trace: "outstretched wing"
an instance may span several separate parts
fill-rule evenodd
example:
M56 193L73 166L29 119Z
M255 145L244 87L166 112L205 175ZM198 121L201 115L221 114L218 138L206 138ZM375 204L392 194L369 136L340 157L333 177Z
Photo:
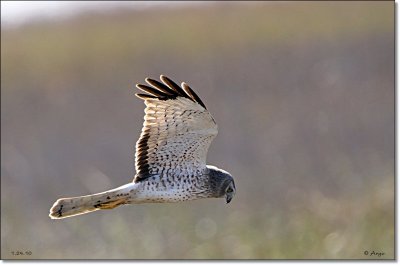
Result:
M150 86L139 84L135 86L148 94L136 94L136 96L144 100L146 106L145 111L144 122L140 138L136 144L135 164L136 170L136 175L133 181L138 182L151 176L156 175L161 175L184 176L198 174L202 172L206 169L206 157L208 149L212 141L218 133L216 122L206 108L204 104L191 88L185 83L179 86L167 77L160 75L161 82L147 78L146 81Z

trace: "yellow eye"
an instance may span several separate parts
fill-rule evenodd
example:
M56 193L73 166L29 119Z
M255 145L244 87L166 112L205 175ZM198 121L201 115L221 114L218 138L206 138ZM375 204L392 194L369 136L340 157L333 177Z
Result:
M230 187L229 187L226 192L229 193L233 192L233 189Z

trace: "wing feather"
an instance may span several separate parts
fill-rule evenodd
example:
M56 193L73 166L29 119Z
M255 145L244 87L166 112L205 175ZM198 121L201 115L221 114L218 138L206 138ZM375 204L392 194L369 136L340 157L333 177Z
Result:
M206 106L205 105L195 92L184 82L182 82L182 85L181 85L184 90L193 100L197 102L206 109Z
M206 158L209 147L212 141L218 133L217 124L200 99L188 85L184 85L178 89L178 85L170 79L164 76L160 76L162 83L152 79L146 79L146 82L154 88L143 85L137 85L138 88L150 94L137 94L138 98L143 98L146 106L145 111L144 122L141 135L136 145L135 163L136 171L134 182L139 182L153 175L173 174L175 176L186 176L200 173L206 170Z
M134 94L139 98L144 100L149 99L156 99L157 97L151 95L139 93Z
M152 86L157 89L170 96L178 96L178 94L174 91L172 90L167 86L155 80L148 78L146 78L145 81Z
M184 92L180 86L179 86L173 81L167 77L163 75L160 76L161 81L165 83L168 87L174 91L179 95L182 97L187 97L186 93Z
M166 95L161 91L151 87L144 85L140 84L136 84L136 87L144 92L146 92L153 96L155 96L157 98L164 99Z

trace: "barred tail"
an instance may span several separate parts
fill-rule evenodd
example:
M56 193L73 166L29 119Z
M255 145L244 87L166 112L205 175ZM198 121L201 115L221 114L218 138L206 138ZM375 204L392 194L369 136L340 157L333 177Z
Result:
M56 219L60 219L70 217L87 213L95 211L102 209L112 209L116 207L127 203L131 196L130 192L135 184L130 183L115 189L96 194L84 196L67 198L63 198L59 199L55 202L50 210L49 218Z

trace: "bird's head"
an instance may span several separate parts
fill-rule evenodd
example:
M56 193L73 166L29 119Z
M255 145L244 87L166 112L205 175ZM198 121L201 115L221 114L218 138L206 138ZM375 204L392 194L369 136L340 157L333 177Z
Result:
M230 173L227 172L214 166L209 166L208 164L207 168L209 169L209 183L211 192L213 196L213 197L220 198L225 197L226 201L226 203L229 203L235 195L236 191L234 180Z

